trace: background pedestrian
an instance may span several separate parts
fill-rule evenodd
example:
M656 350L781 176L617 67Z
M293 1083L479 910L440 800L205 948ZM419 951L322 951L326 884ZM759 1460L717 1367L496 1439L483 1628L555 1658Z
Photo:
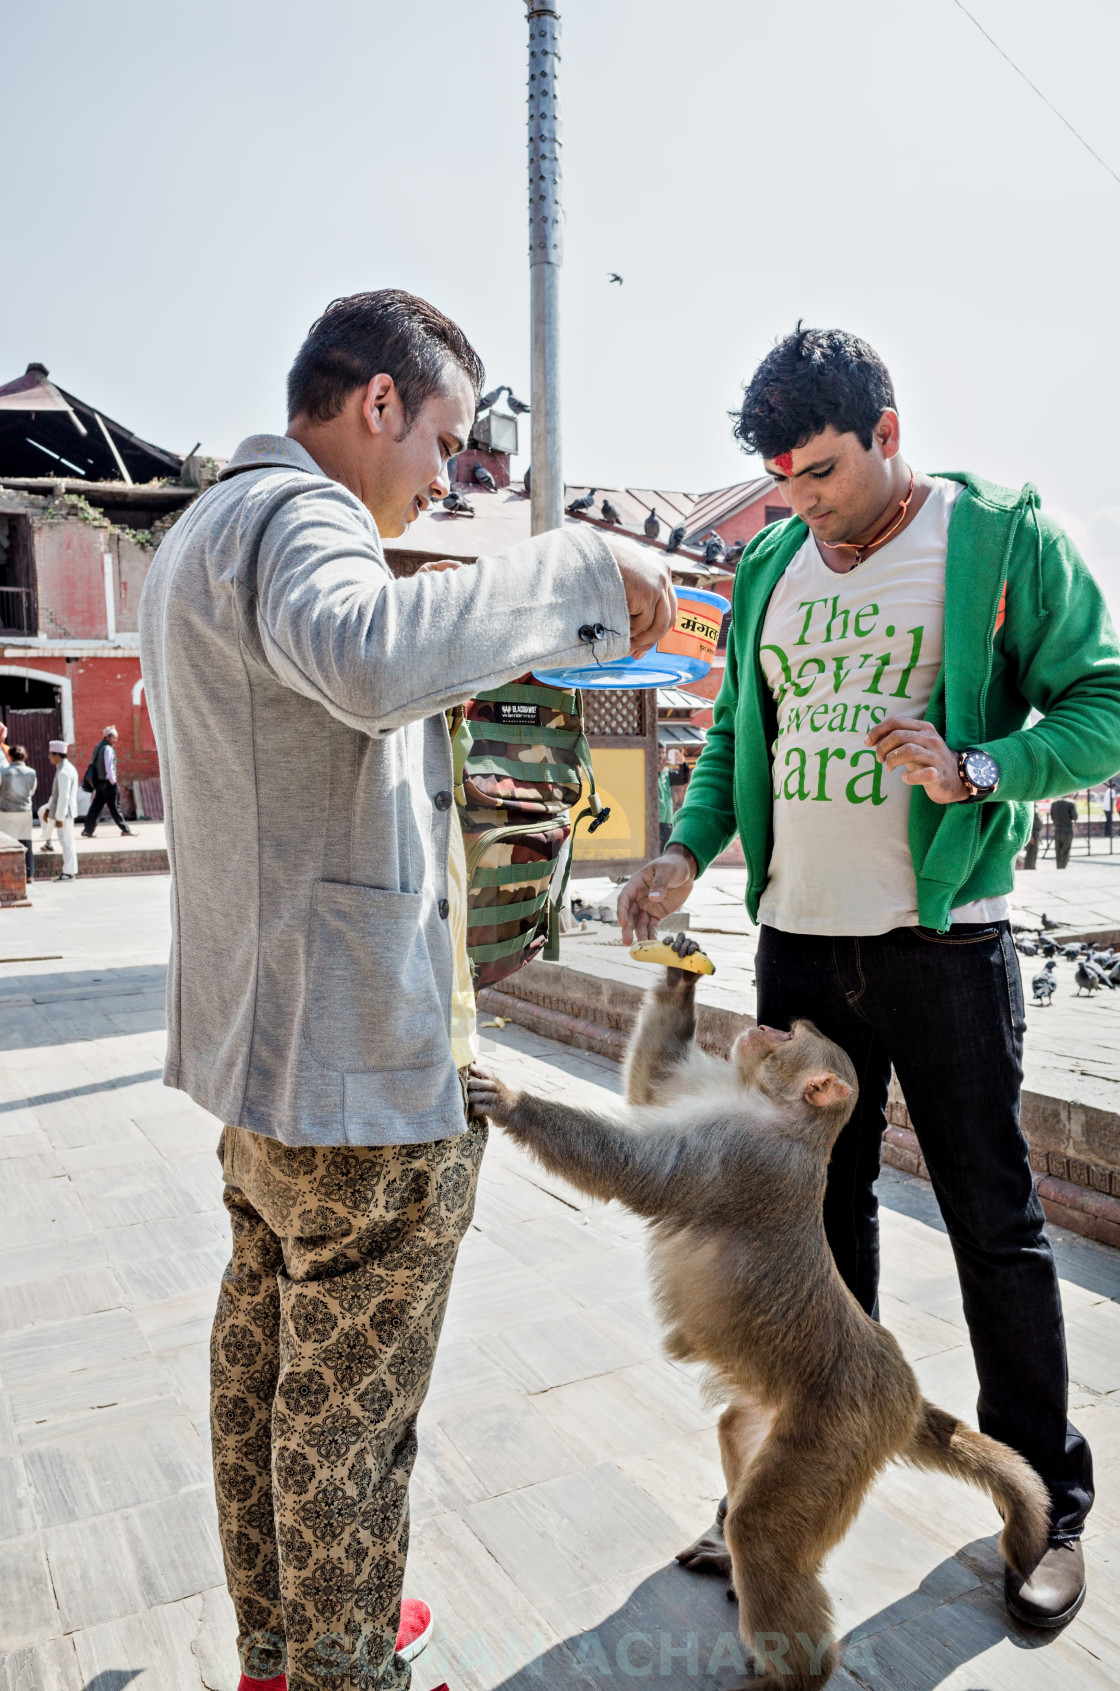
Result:
M77 770L68 757L68 743L62 740L52 740L49 745L50 760L56 771L50 800L40 810L39 815L44 831L43 851L53 852L53 833L56 827L61 835L63 856L61 880L74 880L78 871L75 832L79 786Z
M26 860L26 878L29 884L34 878L34 860L32 842L32 827L33 823L32 800L37 784L37 772L26 762L27 754L24 746L15 746L11 750L9 762L0 771L0 831L24 844Z
M1074 835L1077 814L1075 800L1070 795L1056 800L1050 805L1050 815L1054 833L1056 868L1065 870L1069 861Z
M123 836L131 836L135 834L123 817L120 810L115 747L118 736L116 726L110 725L103 730L103 736L94 751L88 774L92 774L94 797L84 823L83 832L86 838L92 837L103 808L107 810Z

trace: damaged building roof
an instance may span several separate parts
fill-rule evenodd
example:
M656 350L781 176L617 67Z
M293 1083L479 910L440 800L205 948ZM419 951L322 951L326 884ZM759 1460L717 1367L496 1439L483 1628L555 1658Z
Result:
M42 363L32 362L23 376L0 386L0 477L4 479L56 477L76 478L93 483L142 483L181 475L184 460L180 456L144 440L91 405L57 386Z

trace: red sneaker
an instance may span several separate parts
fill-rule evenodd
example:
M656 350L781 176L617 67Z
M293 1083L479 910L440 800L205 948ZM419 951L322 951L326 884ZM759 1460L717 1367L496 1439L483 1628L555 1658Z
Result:
M419 1599L407 1599L402 1600L400 1626L396 1642L396 1652L404 1661L411 1661L423 1651L430 1640L433 1626L431 1611L428 1605ZM445 1685L436 1691L448 1691Z
M239 1682L238 1691L287 1691L287 1682L285 1674L277 1675L266 1680L254 1679L242 1673Z

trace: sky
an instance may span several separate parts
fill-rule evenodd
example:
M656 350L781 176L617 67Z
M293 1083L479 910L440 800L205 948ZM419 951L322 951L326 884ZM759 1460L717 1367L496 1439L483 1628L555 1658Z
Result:
M923 469L968 468L999 482L1037 484L1046 510L1068 526L1120 612L1120 455L1116 448L1120 188L949 0L802 0L795 6L746 0L562 0L565 245L562 304L564 467L568 482L707 490L757 472L732 440L728 415L757 360L798 321L847 327L876 345L895 377L906 457ZM0 381L41 359L58 382L158 444L226 456L246 433L283 429L285 372L312 319L337 294L395 284L427 296L460 321L497 381L529 398L529 349L525 130L526 24L522 0L390 4L385 0L195 0L190 9L161 0L57 0L40 7L8 6L0 126L5 234L0 279ZM1120 174L1119 8L1105 0L969 0L977 18Z

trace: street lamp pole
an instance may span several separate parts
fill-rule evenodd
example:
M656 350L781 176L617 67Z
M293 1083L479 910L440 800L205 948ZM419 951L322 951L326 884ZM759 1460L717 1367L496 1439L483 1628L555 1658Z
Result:
M561 460L559 368L559 278L562 255L560 128L557 91L560 23L557 0L527 0L529 31L529 217L532 338L531 389L531 533L562 527L564 490Z

